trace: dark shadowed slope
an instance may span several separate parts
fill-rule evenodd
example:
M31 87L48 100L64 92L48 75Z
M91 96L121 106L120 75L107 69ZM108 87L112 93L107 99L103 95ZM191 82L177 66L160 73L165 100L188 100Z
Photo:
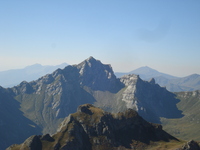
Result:
M0 149L4 149L10 145L14 143L21 143L23 140L31 135L36 134L41 134L41 129L34 123L31 120L27 119L19 109L20 107L20 103L15 100L12 96L10 91L1 87L0 88L0 134L1 136Z
M162 122L165 130L171 134L179 138L186 140L194 139L199 141L200 139L200 108L200 91L192 91L190 92L177 92L176 94L178 99L179 98L181 100L177 105L178 108L183 111L184 117L177 119L170 119L162 118Z

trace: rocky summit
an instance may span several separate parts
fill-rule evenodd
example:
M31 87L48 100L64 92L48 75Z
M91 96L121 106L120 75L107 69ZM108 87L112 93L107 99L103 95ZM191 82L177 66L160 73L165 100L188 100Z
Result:
M77 112L69 115L61 124L56 133L51 136L48 134L41 136L32 136L28 138L25 142L19 145L13 145L6 149L9 150L19 150L23 149L30 150L86 150L116 150L141 149L145 149L152 148L152 146L156 146L160 145L159 141L160 142L168 143L173 142L178 145L183 144L172 136L167 133L163 130L161 125L149 123L139 116L137 112L132 109L129 109L123 112L114 113L110 113L105 111L90 104L85 104L78 107Z
M99 60L94 59L93 57L90 57L78 65L73 65L78 69L79 75L80 85L86 86L91 88L93 90L109 91L113 92L117 92L122 86L122 85L119 80L115 76L111 66L102 64Z

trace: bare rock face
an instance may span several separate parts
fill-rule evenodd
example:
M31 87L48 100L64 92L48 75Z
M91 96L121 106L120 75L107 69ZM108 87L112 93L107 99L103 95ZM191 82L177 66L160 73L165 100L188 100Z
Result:
M79 71L80 77L80 84L91 88L94 90L100 90L107 91L116 92L123 86L119 81L114 74L111 65L102 65L102 63L98 60L97 60L92 57L90 57L84 61L76 66Z
M176 105L179 101L179 100L175 98L175 94L172 93L161 87L157 84L155 84L155 79L151 79L148 83L147 81L143 81L138 75L131 74L129 75L125 75L120 78L120 81L125 84L125 89L123 93L122 94L123 96L122 101L126 102L126 107L129 108L136 110L143 118L150 122L159 123L160 123L160 117L171 118L177 118L182 117L181 111L177 109Z
M19 145L14 145L8 148L8 150L19 149L23 148L27 148L31 150L34 148L40 150L42 146L43 149L66 150L72 149L75 150L92 150L111 149L115 148L130 149L142 149L148 146L152 142L163 141L167 142L171 140L178 140L164 131L162 129L162 125L152 124L147 122L139 116L137 112L132 109L128 109L127 111L114 114L106 112L101 109L94 106L90 104L85 104L78 107L77 112L71 115L63 121L60 127L56 133L50 137L49 135L39 136L33 136L27 139L23 144Z
M200 150L200 147L196 141L190 140L192 141L187 142L184 146L181 146L183 147L177 150Z
M138 83L140 79L138 75L131 74L129 75L125 75L121 78L120 79L121 82L124 83L127 88L124 91L122 95L123 95L122 101L125 101L126 102L126 106L127 108L131 108L137 111L138 111L139 107L138 109L138 102L136 98L135 97L136 90L137 86L137 81Z

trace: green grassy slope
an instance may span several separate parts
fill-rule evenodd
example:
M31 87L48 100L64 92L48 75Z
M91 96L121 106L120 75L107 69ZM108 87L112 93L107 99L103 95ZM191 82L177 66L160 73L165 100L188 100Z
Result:
M161 120L165 130L174 136L185 140L189 140L191 139L198 140L199 142L200 138L200 91L195 91L191 92L176 92L177 98L181 100L177 105L178 108L183 111L183 113L184 117L177 119L168 119L162 118Z

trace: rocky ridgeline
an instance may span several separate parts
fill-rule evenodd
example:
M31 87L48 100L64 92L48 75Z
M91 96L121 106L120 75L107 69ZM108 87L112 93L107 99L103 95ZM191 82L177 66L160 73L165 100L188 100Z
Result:
M76 150L92 150L121 149L142 149L147 148L150 143L155 142L162 141L169 142L170 140L174 140L178 142L178 140L164 131L162 130L162 126L160 125L149 123L139 116L137 112L129 108L127 111L114 114L106 112L101 109L94 106L90 104L85 104L78 107L77 112L70 115L62 122L56 134L50 136L49 134L42 136L32 136L23 143L19 145L13 145L6 150L16 150L20 149L35 150L67 150L71 149Z

